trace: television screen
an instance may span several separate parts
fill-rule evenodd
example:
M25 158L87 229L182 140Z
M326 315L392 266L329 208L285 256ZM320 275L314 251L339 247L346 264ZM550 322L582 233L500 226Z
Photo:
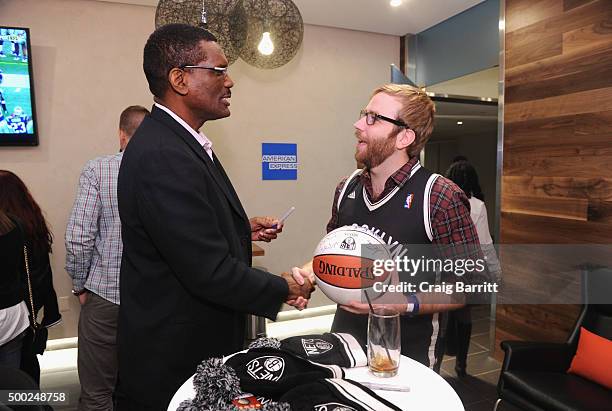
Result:
M30 36L29 29L4 26L0 26L0 145L38 145L37 125L35 113L34 91L32 77L32 66L30 52Z

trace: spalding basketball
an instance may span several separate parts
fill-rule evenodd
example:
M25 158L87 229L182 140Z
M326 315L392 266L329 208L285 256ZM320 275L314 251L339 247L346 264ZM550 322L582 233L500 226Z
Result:
M346 304L350 301L367 302L363 292L366 291L371 300L381 296L372 289L375 282L387 283L390 279L390 273L386 272L380 273L381 270L374 270L375 260L384 260L391 259L386 243L377 235L360 226L353 225L338 228L327 234L319 243L314 253L313 264L313 270L317 280L317 285L327 297L339 304Z

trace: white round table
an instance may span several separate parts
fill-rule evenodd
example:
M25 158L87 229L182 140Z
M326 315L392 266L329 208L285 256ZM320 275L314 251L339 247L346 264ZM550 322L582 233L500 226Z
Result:
M424 411L429 410L464 411L463 405L458 395L453 389L441 376L422 364L405 356L401 356L399 372L395 377L387 378L376 377L370 373L368 367L345 368L345 378L359 382L396 385L410 388L408 392L402 391L374 390L378 395L394 404L403 410L417 410ZM168 411L175 411L183 400L194 398L193 375L175 393L168 407Z

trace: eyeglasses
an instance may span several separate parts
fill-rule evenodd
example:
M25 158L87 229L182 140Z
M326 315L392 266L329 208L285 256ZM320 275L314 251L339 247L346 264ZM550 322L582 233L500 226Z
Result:
M366 116L366 125L373 125L377 120L381 120L386 121L395 125L399 127L410 128L408 125L401 120L397 119L392 119L388 117L375 113L364 110L360 110L360 119Z
M219 76L227 76L228 72L228 68L226 67L211 67L195 65L185 65L178 67L182 70L189 69L203 69L212 71Z

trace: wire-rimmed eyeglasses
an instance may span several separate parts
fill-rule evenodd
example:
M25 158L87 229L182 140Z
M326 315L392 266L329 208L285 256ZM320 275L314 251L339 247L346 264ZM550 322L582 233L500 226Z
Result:
M222 76L227 76L228 72L228 68L226 67L216 67L218 66L212 67L207 66L191 65L184 65L179 67L181 70L190 69L203 69L212 71L216 73L217 75Z

